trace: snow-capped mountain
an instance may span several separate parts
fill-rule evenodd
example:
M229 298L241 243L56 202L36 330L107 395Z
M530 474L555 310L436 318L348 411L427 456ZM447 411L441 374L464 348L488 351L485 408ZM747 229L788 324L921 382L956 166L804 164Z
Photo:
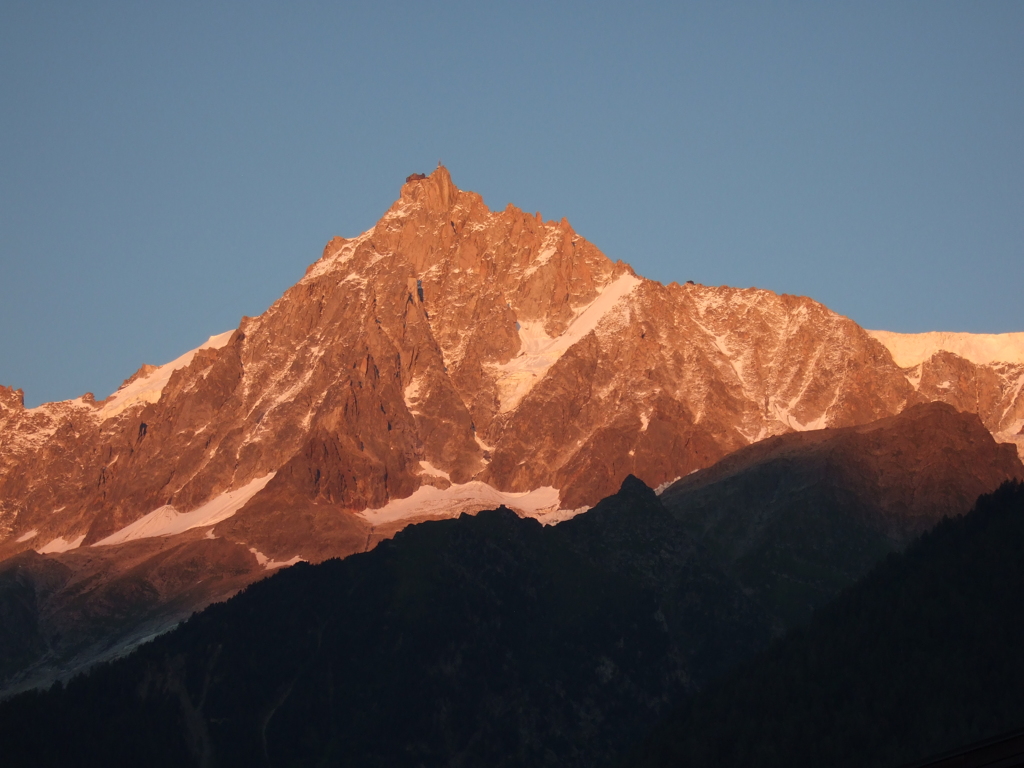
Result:
M921 401L941 400L978 414L997 439L1024 444L1024 334L985 337L871 333L808 298L688 283L664 285L639 277L623 262L612 262L569 226L509 208L491 212L479 195L457 189L441 166L427 178L410 177L394 205L374 227L353 240L333 239L302 280L264 313L162 367L145 366L104 402L86 397L25 410L18 391L0 393L0 554L102 546L200 528L247 545L267 564L353 551L412 520L505 504L543 520L558 521L614 492L630 472L655 487L704 467L744 445L784 432L867 423Z

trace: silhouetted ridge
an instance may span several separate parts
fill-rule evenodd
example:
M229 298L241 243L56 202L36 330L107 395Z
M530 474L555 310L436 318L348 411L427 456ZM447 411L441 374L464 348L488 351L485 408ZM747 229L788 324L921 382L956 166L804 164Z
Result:
M0 735L5 765L313 765L318 763L384 766L480 765L497 766L594 766L636 740L674 703L768 643L768 620L724 574L709 564L648 487L629 480L622 491L583 515L551 528L502 508L411 527L366 554L288 569L211 608L127 658L48 693L24 695L0 706Z
M633 474L629 474L623 481L617 495L624 496L641 497L648 501L657 497L653 490Z

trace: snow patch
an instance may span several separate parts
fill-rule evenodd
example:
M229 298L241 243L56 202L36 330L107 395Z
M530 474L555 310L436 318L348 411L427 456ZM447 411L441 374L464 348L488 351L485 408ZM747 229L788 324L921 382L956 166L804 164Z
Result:
M448 473L435 467L428 461L420 461L419 464L422 474L443 478L450 481L450 477Z
M61 537L52 540L41 548L36 551L41 554L60 553L79 548L85 538L85 533L73 539L68 540Z
M867 330L868 334L883 344L891 354L895 363L902 368L908 368L926 361L936 352L945 351L955 354L978 365L985 365L999 362L1012 363L1024 363L1024 332L997 334L981 334L942 332L931 332L915 334L903 334L885 331L875 331Z
M665 490L673 484L682 478L682 476L678 476L672 480L666 481L659 485L654 489L655 494L659 496L663 494Z
M364 241L374 234L376 227L362 233L354 239L346 241L336 253L319 260L312 265L306 275L300 280L300 284L317 278L329 271L336 265L343 264L351 259L355 254L356 248Z
M1016 445L1018 455L1024 463L1024 419L1017 419L1001 431L992 434L997 443L1004 443Z
M38 535L38 529L33 529L21 535L21 536L16 539L16 542L21 543L25 542L33 538Z
M531 260L530 265L524 273L524 278L530 277L533 274L542 266L549 263L556 252L564 232L556 228L549 231L542 242L538 254Z
M403 392L406 405L411 413L419 413L416 407L418 403L423 382L423 378L416 377L406 386Z
M250 547L249 550L256 557L258 564L267 570L272 570L297 564L299 562L305 562L304 559L297 555L286 561L277 561L269 558L254 547Z
M649 426L650 421L650 417L652 413L651 409L640 413L641 429L641 433L646 432Z
M503 505L526 517L534 518L545 524L554 524L585 510L559 510L559 493L557 488L546 486L527 492L516 493L502 492L479 480L463 484L454 484L443 490L427 485L422 486L407 498L393 500L383 507L375 509L367 509L358 514L372 525L414 520L455 518L465 512L471 514Z
M642 280L627 272L608 285L596 299L579 313L562 334L554 338L548 336L543 327L543 321L520 321L519 333L521 346L519 354L506 364L495 366L501 413L506 413L516 408L523 399L570 347L596 329L600 323L619 302L634 290Z
M142 376L117 390L104 404L96 414L102 419L109 419L136 405L158 402L173 372L190 364L198 351L205 349L219 349L226 345L234 331L228 331L209 338L205 343L170 362L157 368L146 375Z
M919 390L923 372L923 363L920 363L910 369L905 371L905 376L908 382L912 385L915 390Z
M175 535L197 527L212 526L232 516L257 493L262 490L275 474L272 472L237 489L220 494L191 512L180 513L171 505L162 506L111 535L97 542L92 546L109 546L132 540L154 537Z
M809 431L823 429L827 427L827 409L820 415L816 418L805 423L801 421L791 414L791 410L800 400L801 395L797 397L786 407L781 407L773 403L772 409L776 420L798 432Z

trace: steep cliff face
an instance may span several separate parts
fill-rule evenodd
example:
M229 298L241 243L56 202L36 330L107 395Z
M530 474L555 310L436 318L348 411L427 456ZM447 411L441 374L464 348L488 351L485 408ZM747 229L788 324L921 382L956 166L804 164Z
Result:
M378 224L352 241L336 237L298 283L264 314L162 367L144 367L105 402L82 399L25 410L16 391L0 392L0 558L28 548L45 551L114 544L202 527L279 562L357 552L410 521L504 504L544 520L557 521L613 492L630 472L654 487L688 474L754 441L785 432L867 423L925 400L942 400L980 415L988 429L1010 441L1024 424L1024 370L1019 362L979 364L939 351L915 368L900 367L882 341L812 300L758 290L655 283L608 259L568 226L517 210L490 211L478 195L457 189L441 166L427 178L412 178Z

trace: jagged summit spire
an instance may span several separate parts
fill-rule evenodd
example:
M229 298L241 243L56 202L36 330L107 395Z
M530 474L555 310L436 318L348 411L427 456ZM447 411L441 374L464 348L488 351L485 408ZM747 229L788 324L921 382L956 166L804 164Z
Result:
M445 211L451 208L460 190L453 183L448 169L440 163L437 168L428 176L416 172L408 177L402 187L399 202L419 204L430 211Z

